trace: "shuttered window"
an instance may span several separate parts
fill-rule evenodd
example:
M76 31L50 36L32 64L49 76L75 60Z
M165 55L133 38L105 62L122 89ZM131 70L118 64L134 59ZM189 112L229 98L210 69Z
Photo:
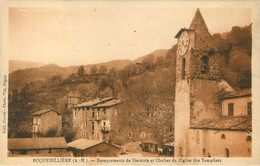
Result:
M233 103L229 103L228 106L228 114L229 116L233 116L234 114L234 104Z

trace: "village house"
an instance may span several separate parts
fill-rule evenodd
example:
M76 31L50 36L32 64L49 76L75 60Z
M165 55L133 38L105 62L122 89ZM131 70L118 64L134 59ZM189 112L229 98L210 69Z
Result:
M45 157L49 156L54 157L72 157L68 151L67 150L68 147L64 137L46 137L44 138L9 138L8 141L8 148L9 152L8 156L11 157L19 156L24 157L24 156L33 157L37 156L40 157Z
M120 153L120 150L121 148L111 144L109 144L105 142L94 140L82 139L78 139L68 144L69 150L73 151L74 157L118 157Z
M72 91L68 93L67 96L67 108L70 109L74 106L81 103L81 96L79 92L75 91Z
M42 110L35 112L31 114L33 118L33 123L32 136L34 137L38 137L45 136L51 129L52 131L57 133L57 135L61 134L62 130L62 115L58 112L52 109L45 109L47 110Z
M251 134L252 130L252 121L251 116L252 112L251 89L247 90L235 91L227 93L223 96L219 95L219 84L223 84L222 77L221 66L222 60L219 54L214 51L213 41L199 9L198 8L189 28L190 29L182 28L175 37L178 39L178 46L176 60L176 79L175 102L175 137L174 152L176 157L251 157L252 138Z
M99 140L108 141L111 128L112 124L111 123L111 118L117 116L118 109L117 105L121 103L121 99L115 99L111 97L107 98L101 99L94 99L77 105L73 107L73 127L78 129L77 135L76 138L85 138L93 140Z
M167 97L160 97L153 95L149 99L153 106L143 108L138 106L134 109L122 112L120 116L121 118L125 118L121 124L118 128L118 132L115 134L119 137L114 136L116 141L117 139L119 143L127 142L144 141L153 142L157 142L161 148L163 142L174 142L174 115L173 108L174 110L173 98ZM129 105L133 104L130 99L123 106L124 109Z

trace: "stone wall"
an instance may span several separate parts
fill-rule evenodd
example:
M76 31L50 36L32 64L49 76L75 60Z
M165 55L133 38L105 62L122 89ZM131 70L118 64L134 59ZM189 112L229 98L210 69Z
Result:
M194 125L200 121L206 119L211 119L216 118L220 116L220 104L218 103L217 88L217 81L211 80L210 80L195 79L190 81L190 125Z
M246 137L251 136L252 133L248 133L245 131L222 130L208 130L194 129L190 129L190 157L226 157L226 152L225 148L229 150L229 157L251 157L252 142L249 139L248 141ZM225 137L222 136L224 135Z

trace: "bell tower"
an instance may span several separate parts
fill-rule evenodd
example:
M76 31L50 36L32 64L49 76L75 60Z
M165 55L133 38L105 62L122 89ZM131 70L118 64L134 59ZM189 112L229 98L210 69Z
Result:
M208 29L199 9L198 8L188 29L182 27L175 37L178 39L178 45L176 59L176 79L175 102L175 153L177 157L185 156L186 157L190 156L190 151L189 147L190 139L189 129L197 123L205 119L213 119L219 115L219 110L217 102L217 82L221 79L220 64L221 60L220 55L215 53L215 49L213 43L213 41Z

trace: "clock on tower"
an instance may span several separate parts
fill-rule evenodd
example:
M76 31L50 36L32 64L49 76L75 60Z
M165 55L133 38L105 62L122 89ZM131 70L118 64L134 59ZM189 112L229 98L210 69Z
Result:
M184 31L180 36L178 42L178 50L177 50L179 55L182 56L187 52L189 46L190 40L190 39L189 35L187 31Z

